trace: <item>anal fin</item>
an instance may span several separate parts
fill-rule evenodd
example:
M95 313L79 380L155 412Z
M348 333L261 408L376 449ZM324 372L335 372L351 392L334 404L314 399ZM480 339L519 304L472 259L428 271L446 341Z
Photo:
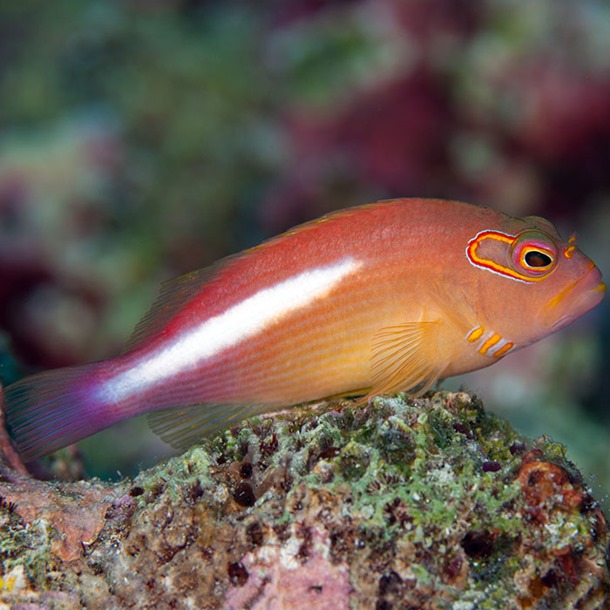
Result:
M401 391L408 391L417 395L423 394L438 380L448 364L441 350L440 337L443 324L441 320L425 322L412 322L390 327L383 328L374 335L372 344L371 375L373 386L367 397L379 394L391 394Z
M256 405L208 404L198 404L181 407L174 407L149 413L148 422L152 430L164 441L176 449L185 449L213 433L230 426L244 419L272 410L269 406Z

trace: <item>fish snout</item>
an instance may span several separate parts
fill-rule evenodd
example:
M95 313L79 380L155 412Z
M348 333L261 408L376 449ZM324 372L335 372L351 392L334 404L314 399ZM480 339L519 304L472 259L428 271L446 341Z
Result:
M562 290L548 301L544 309L546 314L555 319L551 329L556 330L568 324L598 305L603 299L607 289L606 285L602 280L602 275L599 269L591 262L589 269L585 274Z

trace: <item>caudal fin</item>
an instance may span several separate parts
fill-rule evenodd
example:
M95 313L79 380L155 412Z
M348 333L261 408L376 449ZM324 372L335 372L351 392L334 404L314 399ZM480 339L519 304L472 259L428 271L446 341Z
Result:
M5 414L6 426L14 446L23 461L27 462L73 443L104 428L114 422L107 421L100 409L99 401L94 390L97 386L96 373L103 365L98 363L81 366L69 367L41 373L25 378L5 388Z

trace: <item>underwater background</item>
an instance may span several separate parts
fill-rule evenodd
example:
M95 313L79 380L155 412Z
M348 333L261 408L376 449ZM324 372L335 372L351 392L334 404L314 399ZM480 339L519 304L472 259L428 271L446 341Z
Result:
M610 280L610 6L602 0L528 2L480 0L270 0L266 2L185 0L56 0L52 3L0 3L0 379L6 384L27 373L116 355L156 296L160 281L208 264L328 211L390 197L419 196L466 200L516 215L544 215L553 221L565 237L575 232L580 246ZM565 330L482 371L441 384L479 394L488 410L507 418L519 431L534 437L547 433L567 446L569 454L606 508L610 479L610 298ZM116 426L81 443L89 473L108 478L134 473L169 452L140 419Z

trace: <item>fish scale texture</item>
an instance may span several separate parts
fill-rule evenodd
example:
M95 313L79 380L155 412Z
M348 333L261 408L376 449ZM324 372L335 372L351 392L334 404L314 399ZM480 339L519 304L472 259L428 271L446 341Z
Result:
M97 481L66 483L41 482L6 471L0 484L1 607L72 608L306 608L310 610L360 608L395 609L606 608L610 602L609 543L608 522L572 464L565 459L565 448L544 438L532 442L521 438L507 423L486 413L479 401L464 393L436 392L419 399L379 398L360 408L345 400L247 421L132 479L110 484Z

